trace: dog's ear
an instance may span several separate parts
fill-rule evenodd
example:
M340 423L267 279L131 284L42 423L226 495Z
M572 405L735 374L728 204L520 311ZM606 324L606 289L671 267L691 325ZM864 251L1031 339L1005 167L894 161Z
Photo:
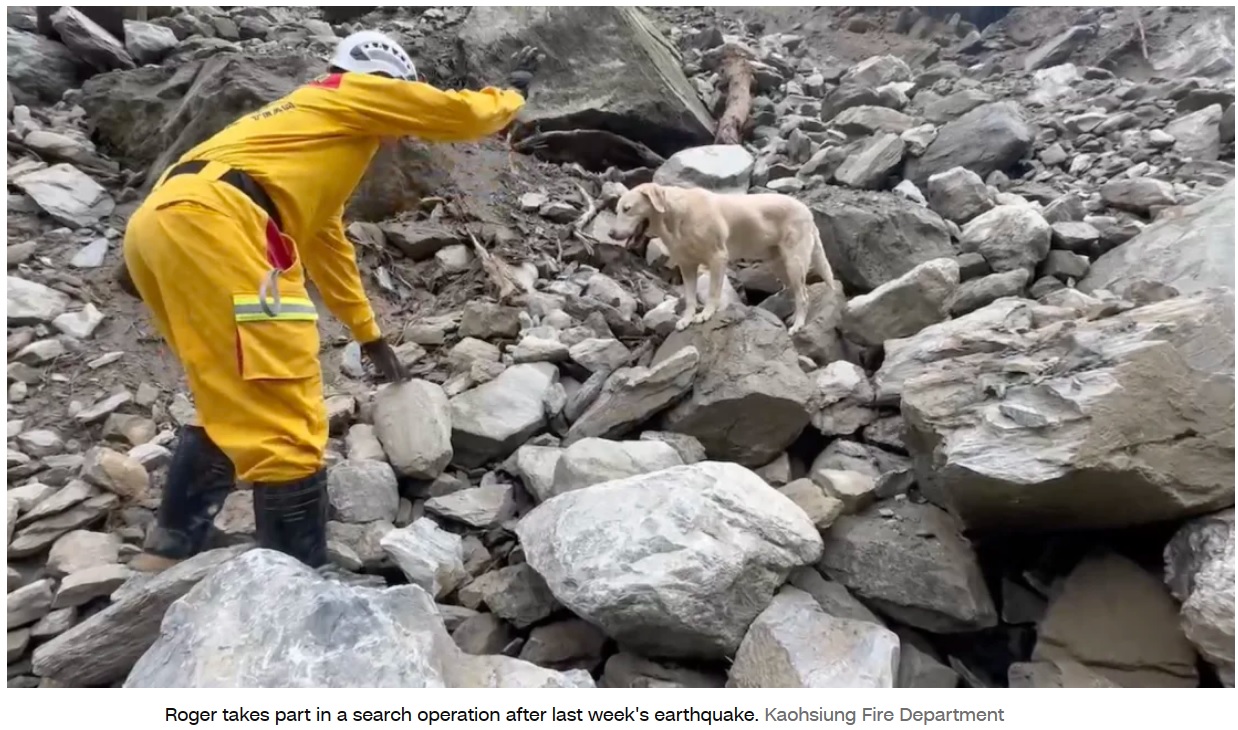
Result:
M644 193L654 210L660 215L666 213L666 197L664 189L657 185L650 184L644 188Z

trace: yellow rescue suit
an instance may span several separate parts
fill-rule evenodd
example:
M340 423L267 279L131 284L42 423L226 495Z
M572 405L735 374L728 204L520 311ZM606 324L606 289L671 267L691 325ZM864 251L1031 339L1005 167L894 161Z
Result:
M357 271L354 249L343 232L342 211L384 138L411 136L434 142L471 141L493 134L508 126L525 102L516 91L442 91L425 84L354 73L329 74L244 117L185 154L168 172L187 162L199 161L200 171L163 177L128 223L123 254L136 288L151 312L155 325L185 368L202 427L234 464L238 479L253 483L278 483L303 479L321 469L328 432L319 359L317 312L306 291L306 271L330 310L362 345L382 336ZM220 179L233 168L247 173L276 205L278 221L272 220L249 196Z

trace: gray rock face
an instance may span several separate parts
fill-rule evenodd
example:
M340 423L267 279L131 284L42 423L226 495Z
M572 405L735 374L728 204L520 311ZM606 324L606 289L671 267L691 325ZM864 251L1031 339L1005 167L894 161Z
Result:
M452 444L458 464L468 467L480 466L490 460L504 458L546 425L545 401L546 393L558 380L558 369L550 363L531 363L512 366L491 381L451 399Z
M1198 685L1195 650L1183 634L1173 599L1160 581L1126 558L1112 553L1100 553L1085 558L1067 577L1038 629L1038 639L1032 655L1034 661L1077 662L1120 687L1193 687Z
M42 210L57 221L74 228L79 228L94 225L102 218L111 215L115 206L112 198L103 187L71 164L60 163L49 167L22 174L10 182L34 200Z
M498 526L515 515L516 509L511 486L506 484L490 484L462 490L430 499L426 503L426 509L434 514L457 521L478 529L486 529Z
M373 422L374 431L397 474L418 479L434 479L442 473L453 457L452 438L452 408L441 386L424 380L414 379L404 383L385 387L376 395Z
M541 576L525 562L503 568L481 576L467 586L467 590L477 593L486 606L496 615L520 629L526 628L547 618L559 608L559 603Z
M1115 248L1093 261L1088 273L1078 284L1081 291L1090 292L1100 288L1118 292L1135 280L1141 279L1171 286L1186 296L1216 286L1234 288L1235 229L1234 222L1235 182L1231 181L1208 197L1184 208L1182 216L1158 220L1121 246Z
M944 222L934 213L912 202L886 194L827 186L810 191L803 200L811 206L828 257L835 274L849 289L859 292L869 291L908 272L917 265L936 258L953 256L955 252Z
M49 579L43 579L31 583L7 594L7 617L6 621L7 629L11 630L32 624L40 620L51 611L53 600L53 581Z
M750 626L731 666L728 687L829 688L893 688L898 671L899 639L893 632L878 624L831 616L825 612L809 594L794 588L783 588Z
M1029 53L1025 60L1024 67L1025 71L1030 72L1064 63L1079 49L1096 37L1097 28L1090 26L1080 25L1071 27L1050 39L1036 49Z
M1103 200L1112 207L1142 214L1146 214L1150 208L1158 206L1171 206L1177 203L1173 186L1163 181L1152 178L1134 178L1132 179L1113 179L1101 186L1100 193Z
M122 39L118 39L98 24L79 11L69 6L63 6L51 16L51 22L62 43L88 64L98 70L104 72L116 69L131 69L135 67L135 63L126 50Z
M699 187L722 193L747 193L755 161L753 155L740 145L708 145L683 150L674 154L654 173L653 182L663 185L686 187Z
M949 303L950 314L956 317L965 315L1003 298L1019 297L1026 287L1031 276L1030 270L1021 268L1000 273L991 274L962 283Z
M704 462L601 484L565 494L538 506L520 521L516 530L530 566L543 577L558 600L580 617L602 628L607 635L647 657L722 657L735 653L749 624L768 605L775 590L793 568L814 562L820 556L820 536L803 511L747 469L730 463Z
M621 652L611 656L607 661L599 686L610 688L722 688L725 683L725 677L706 673L663 662L655 662L630 653Z
M852 66L840 79L840 85L853 85L869 88L874 88L897 82L903 82L912 80L912 73L906 62L896 56L890 55L883 55L870 57Z
M1220 122L1223 115L1223 107L1219 104L1214 104L1182 116L1166 126L1165 131L1175 138L1174 151L1185 158L1197 161L1214 161L1219 158L1220 146Z
M994 171L1003 170L1026 155L1031 149L1034 133L1016 102L1004 101L982 105L941 127L936 138L920 157L910 160L906 167L905 176L923 188L929 176L958 167L969 169L984 178Z
M759 309L739 310L734 308L718 313L712 320L669 335L655 356L655 366L691 344L700 354L698 373L691 394L665 414L665 430L692 435L700 441L711 458L735 461L745 466L758 467L768 463L796 439L810 420L807 401L813 386L800 367L784 327L772 315ZM751 417L757 411L763 416L758 419Z
M33 656L33 671L37 676L50 678L65 687L87 687L104 686L122 680L139 659L157 641L160 625L169 606L186 593L214 568L249 549L248 545L204 552L155 576L136 576L115 592L110 606L35 649Z
M613 441L595 438L587 438L574 443L563 451L556 464L554 475L552 496L605 482L648 473L683 465L683 461L676 450L668 444L657 441Z
M989 190L982 179L973 171L959 167L929 176L926 182L927 199L931 208L945 218L959 224L963 224L980 214L992 209L995 203Z
M882 187L892 172L902 161L906 143L896 134L887 132L872 137L858 150L846 158L836 171L834 176L839 182L854 188L867 189L876 189Z
M915 119L896 110L878 106L857 106L845 110L831 120L830 125L847 135L869 135L881 132L900 134L915 126Z
M395 473L387 463L376 461L342 461L328 470L328 490L335 518L344 523L365 523L380 520L391 521L395 519L399 505L398 485Z
M824 434L842 436L853 434L862 427L876 420L878 415L873 406L875 394L866 373L862 369L850 362L839 360L814 373L813 378L817 394L818 410L812 416L812 426Z
M131 20L126 20L124 24L125 30L125 47L131 57L139 64L147 64L158 63L172 51L179 42L172 30L157 24Z
M851 340L865 345L879 345L890 339L909 336L948 317L948 305L959 285L959 266L953 258L939 258L920 264L905 274L880 286L871 292L850 300L845 308L839 327Z
M1185 635L1204 659L1214 666L1221 681L1225 686L1233 688L1235 681L1235 616L1234 612L1235 546L1234 509L1230 509L1184 523L1165 549L1166 581L1173 596L1181 605L1180 622Z
M457 535L444 531L431 519L423 517L416 520L406 527L389 532L380 539L380 546L413 584L418 586L437 599L444 597L464 582L468 575L465 569L462 539Z
M824 536L824 550L817 569L884 613L902 623L936 633L967 632L997 625L996 610L968 541L962 537L949 515L936 507L903 501L879 508L874 506L856 515L840 517Z
M545 131L589 127L608 131L638 143L665 157L690 146L708 144L715 127L691 83L687 80L669 44L641 11L631 8L588 9L581 7L489 7L470 13L459 34L466 72L480 82L507 73L511 55L527 45L535 45L548 56L539 66L539 92L521 116L520 131L536 128Z
M679 399L692 388L701 357L695 347L688 346L649 367L619 368L605 380L597 397L573 423L566 437L568 442L587 437L617 438L624 435Z
M963 229L960 238L960 248L966 252L977 252L981 254L994 272L1000 273L1017 269L1032 269L1049 254L1053 230L1039 213L1030 207L1011 205L1000 205L972 219Z
M925 106L924 115L927 120L935 124L944 124L957 118L983 104L993 102L992 96L978 89L963 89L931 102Z
M7 30L7 74L15 99L20 103L41 103L52 104L60 100L65 92L79 86L79 63L75 55L62 45L36 34L20 31L9 26Z
M908 425L907 445L916 459L920 488L935 502L947 506L971 529L1120 527L1177 519L1233 505L1233 294L1224 290L1158 302L1113 316L1066 326L1058 321L1031 327L1033 314L1055 310L1008 299L886 347L887 359L875 377L879 397L902 387L902 409Z
M136 664L123 685L127 688L215 687L311 688L384 687L592 687L592 682L585 673L558 674L508 657L475 657L464 653L453 643L429 594L413 584L384 589L353 587L326 579L293 559L275 551L256 550L222 565L168 610L157 640Z

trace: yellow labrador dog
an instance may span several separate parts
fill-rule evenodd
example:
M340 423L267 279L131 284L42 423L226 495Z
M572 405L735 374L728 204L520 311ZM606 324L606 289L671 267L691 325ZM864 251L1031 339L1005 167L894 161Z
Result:
M678 330L711 319L719 307L729 260L758 260L767 262L795 297L795 313L787 333L793 335L805 325L808 305L807 277L811 270L833 287L834 277L810 209L798 200L784 194L720 194L701 188L685 188L644 183L625 193L616 204L617 215L610 234L615 240L625 240L645 232L661 239L673 264L678 267L683 278L684 313L674 327ZM697 315L696 282L701 266L708 267L710 286L704 309Z

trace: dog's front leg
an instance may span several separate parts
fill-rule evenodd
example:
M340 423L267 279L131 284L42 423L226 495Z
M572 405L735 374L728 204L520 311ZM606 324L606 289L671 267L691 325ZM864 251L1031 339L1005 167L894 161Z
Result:
M696 290L699 267L695 265L680 264L679 266L683 282L683 292L684 308L680 318L675 325L676 331L682 331L693 322L697 307L697 301Z
M712 318L720 307L723 289L723 285L725 281L727 258L716 256L710 260L709 269L709 291L704 310L693 319L693 323L702 323Z

